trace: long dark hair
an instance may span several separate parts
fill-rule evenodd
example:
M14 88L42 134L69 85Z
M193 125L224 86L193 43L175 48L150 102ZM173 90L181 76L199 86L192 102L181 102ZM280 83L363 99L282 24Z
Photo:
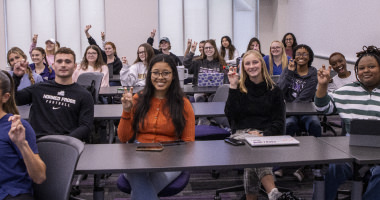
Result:
M139 131L139 125L144 128L144 123L146 115L150 108L150 102L154 95L155 89L151 81L151 73L153 66L157 63L162 62L166 63L171 67L172 71L172 77L173 79L166 94L166 98L167 100L164 106L163 114L170 114L171 119L174 126L176 130L176 135L179 140L181 137L186 123L184 115L184 98L185 96L180 86L179 78L178 73L175 62L169 55L163 54L159 54L154 57L151 61L148 68L147 73L146 83L144 89L139 94L138 100L134 108L134 120L132 124L132 127L134 131L134 135L130 141L133 141Z
M224 58L226 54L226 50L224 49L226 49L222 44L224 38L229 42L229 46L226 48L230 51L229 52L228 58L230 59L233 59L234 52L236 49L234 45L233 45L230 37L228 36L223 36L221 39L221 52L220 52L222 57Z
M137 63L138 62L144 62L140 59L139 54L139 49L140 47L144 47L145 55L145 60L148 66L150 62L154 56L155 56L154 51L151 45L147 43L144 43L140 45L137 50L137 57L133 64Z
M96 51L97 53L97 60L95 61L95 65L93 67L95 71L100 69L100 72L102 72L102 66L106 64L104 63L101 51L99 47L95 45L91 45L86 48L80 67L84 70L87 70L89 63L86 56L89 49L92 49Z
M297 42L296 38L294 34L289 32L290 33L286 33L283 37L282 42L285 48L286 48L286 42L285 44L286 38L286 36L291 35L293 39L293 43L292 48L293 49L298 45Z
M358 77L358 65L361 59L365 56L369 56L374 57L380 67L380 48L379 50L376 46L370 45L372 46L363 46L362 51L356 53L358 58L355 64L354 69L356 78L361 84L361 82Z
M5 102L2 106L3 111L4 111L7 113L15 114L19 114L15 101L15 92L13 79L11 77L9 73L3 70L0 70L0 88L2 95L1 93L2 97L5 93L10 93L10 97L7 102Z

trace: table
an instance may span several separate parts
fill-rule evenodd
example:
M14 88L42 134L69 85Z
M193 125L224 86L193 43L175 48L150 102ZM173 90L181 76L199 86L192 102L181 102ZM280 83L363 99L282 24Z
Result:
M352 158L343 152L319 140L312 136L296 137L296 139L300 141L300 145L287 146L251 147L247 144L243 146L235 146L228 144L221 140L188 142L186 144L174 146L166 146L162 152L148 152L136 151L136 144L86 144L83 152L78 162L76 170L76 174L92 174L115 173L173 171L217 169L230 169L254 167L302 165L309 165L331 163L335 163L352 162ZM94 190L94 199L104 199L104 193L100 190ZM319 183L316 190L323 194L324 182L322 182L323 186Z
M300 145L286 146L250 147L248 144L241 146L236 146L230 145L221 140L207 141L197 141L175 146L166 146L162 152L150 152L136 151L136 144L86 144L83 152L79 160L76 170L77 174L86 173L92 174L99 173L115 173L157 171L170 171L216 169L228 169L253 167L276 166L311 165L318 164L352 162L352 157L324 142L323 142L312 136L296 137L296 139L300 141Z
M184 85L184 86L183 90L185 94L189 94L202 93L206 93L210 94L215 93L218 87L217 86L207 87L202 87L194 86L190 84L191 85ZM100 88L99 93L99 95L106 96L114 96L122 93L122 91L118 91L119 88L122 88L122 86L109 86L111 87L106 87ZM135 87L134 88L133 92L135 93L140 91L145 87L137 87L139 86Z
M354 177L352 189L351 199L361 199L363 188L363 183L358 171L360 167L359 165L374 164L380 164L380 153L379 148L374 147L354 146L349 146L349 142L350 136L341 136L339 137L321 137L318 139L351 156L354 160Z

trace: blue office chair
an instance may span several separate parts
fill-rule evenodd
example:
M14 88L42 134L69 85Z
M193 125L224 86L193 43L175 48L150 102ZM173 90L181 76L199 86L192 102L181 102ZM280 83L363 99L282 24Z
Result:
M183 171L180 175L167 186L158 193L158 197L164 197L173 196L177 194L183 190L187 185L189 181L190 177L190 173L187 171ZM128 181L125 177L124 174L121 174L118 179L117 182L117 186L122 192L130 194L131 192L131 187Z

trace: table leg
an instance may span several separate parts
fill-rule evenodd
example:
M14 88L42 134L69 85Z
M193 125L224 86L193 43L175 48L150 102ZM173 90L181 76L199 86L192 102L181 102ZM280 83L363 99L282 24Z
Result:
M321 165L316 165L314 171L314 176L313 191L313 195L312 199L315 200L324 200L325 196L325 182L324 177L322 171L323 166Z
M95 200L104 200L104 188L100 186L100 184L101 174L94 174L94 181L93 198Z
M108 124L109 130L108 129L109 133L109 144L112 144L114 140L115 134L115 130L114 121L112 120L108 120Z

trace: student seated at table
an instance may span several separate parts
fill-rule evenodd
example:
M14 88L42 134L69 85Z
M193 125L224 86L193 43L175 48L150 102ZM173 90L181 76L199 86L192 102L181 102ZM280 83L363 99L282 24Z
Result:
M16 93L16 101L18 105L32 104L30 110L29 121L36 133L37 137L56 134L67 135L80 139L80 140L87 139L91 131L94 117L94 103L91 94L85 89L72 81L72 75L76 67L75 58L75 53L69 48L61 47L56 53L53 65L56 75L55 79L28 87Z
M225 114L231 123L231 127L234 133L231 137L238 139L243 139L246 137L257 136L257 137L277 135L283 135L285 116L285 104L282 92L271 79L266 67L265 63L260 53L254 50L251 50L245 53L242 62L242 72L240 78L236 67L230 68L228 75L230 86L228 97L225 108ZM259 192L260 182L264 187L270 200L278 199L282 195L292 195L290 194L283 194L276 188L272 171L272 167L264 167L262 168L250 168L244 169L244 182L246 197L247 200L256 199Z
M224 36L221 38L221 42L220 53L221 55L224 59L227 64L236 64L236 60L239 56L238 50L235 47L232 43L231 38L228 36Z
M127 65L123 65L123 67L120 72L120 79L122 86L145 86L146 79L147 73L147 68L150 62L155 55L152 46L146 43L143 43L138 47L137 52L137 57L133 64L134 65L129 66Z
M21 200L33 200L33 191L32 182L40 184L46 180L46 166L39 156L37 147L35 134L32 128L28 122L20 118L14 99L14 84L12 78L7 72L0 70L0 137L0 191L0 199Z
M27 87L43 81L42 77L36 73L32 71L30 67L28 66L27 57L25 53L19 48L17 47L13 47L8 51L7 56L7 61L11 68L11 71L9 72L13 78L15 83L15 90L21 90Z
M350 121L353 119L375 119L380 120L380 50L374 46L364 47L362 52L357 53L358 58L355 64L355 75L358 81L346 85L329 94L327 92L330 76L331 66L327 70L324 65L318 72L318 87L315 98L315 104L318 111L328 114L338 113L343 120L347 131L350 132ZM344 164L331 164L325 178L325 200L331 200L335 199L338 187L348 179L352 179L353 175L353 169L351 163ZM370 170L371 176L367 188L363 196L363 199L380 199L380 166L376 165Z
M332 78L328 85L328 92L332 92L341 87L349 83L355 82L356 80L355 74L350 71L347 70L346 60L344 55L342 53L336 52L332 54L331 54L329 58L329 63L334 71L338 74Z
M165 54L171 56L174 60L176 64L176 66L181 66L182 64L181 60L174 54L171 51L170 53L171 45L170 41L168 37L161 37L159 41L159 49L157 49L153 48L155 55L161 54ZM147 43L153 46L154 38L156 33L156 29L153 29L152 33L151 31L151 36L147 39Z
M43 81L53 80L55 77L55 73L51 66L48 66L48 62L46 57L46 53L44 49L41 47L36 47L32 49L31 56L33 63L29 65L32 71L38 74L42 77Z
M290 57L286 55L284 45L279 41L276 40L271 43L270 47L270 51L269 55L264 56L264 60L266 64L268 71L271 76L274 75L281 75L283 69L287 68L289 61Z
M81 63L74 72L72 76L73 81L76 82L80 74L88 72L100 72L104 74L101 85L101 87L109 87L109 71L108 67L103 61L102 55L99 47L95 45L91 45L86 48L86 49Z
M145 89L132 97L133 88L123 94L122 101L123 111L118 129L118 136L121 142L151 143L180 140L187 141L195 141L195 119L193 110L191 104L182 91L180 87L179 78L175 62L170 56L163 54L159 54L154 57L151 62L148 69ZM132 190L131 195L132 200L158 199L157 194L173 180L179 176L181 172L143 172L139 173L129 173L125 175L129 182Z

